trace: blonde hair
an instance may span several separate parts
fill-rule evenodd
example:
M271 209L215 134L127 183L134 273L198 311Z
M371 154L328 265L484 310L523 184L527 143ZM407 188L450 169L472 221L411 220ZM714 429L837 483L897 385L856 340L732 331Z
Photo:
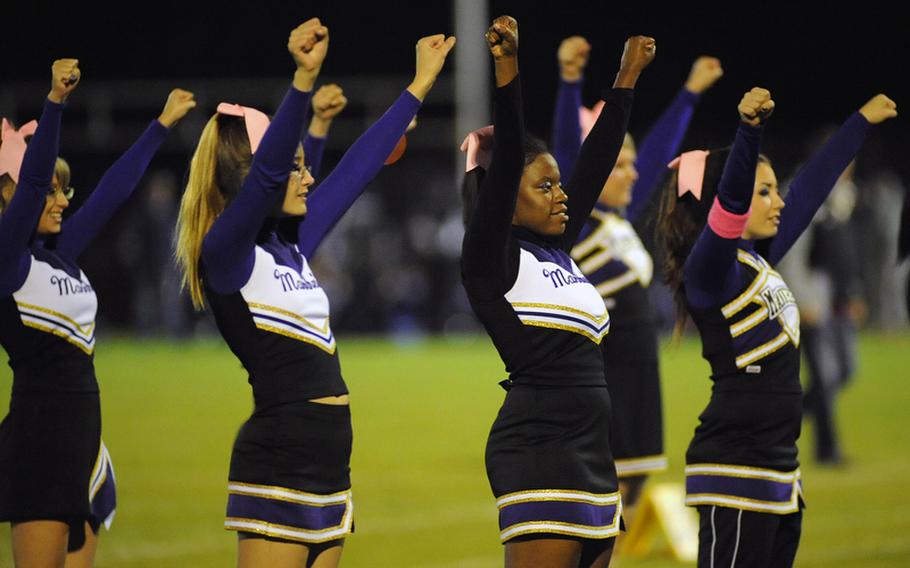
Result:
M4 211L15 193L17 185L13 180L9 174L5 174L0 177L0 214ZM54 173L60 186L65 188L69 185L71 177L71 170L69 164L62 158L58 157L55 162Z
M191 161L187 184L181 202L176 231L175 257L182 274L181 286L189 291L194 307L200 310L204 308L204 287L199 265L203 240L217 218L239 191L251 165L252 155L244 121L238 117L215 114L205 126Z

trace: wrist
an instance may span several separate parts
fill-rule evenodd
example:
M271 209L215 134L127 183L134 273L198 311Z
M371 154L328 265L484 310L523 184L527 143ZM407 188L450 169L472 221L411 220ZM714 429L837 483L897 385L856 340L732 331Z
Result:
M423 101L426 96L429 93L435 81L422 77L415 76L415 78L407 88L407 90L419 100Z
M307 131L310 136L322 138L326 138L331 125L332 119L327 119L314 116L311 121Z
M510 83L518 74L518 68L517 57L513 55L506 57L501 57L494 60L494 65L496 81L496 87L501 87Z
M696 95L701 94L705 90L706 90L704 86L691 80L686 82L684 88L691 93Z
M577 68L561 68L560 75L561 79L565 82L578 82L583 78L583 73L581 69Z
M307 92L312 91L317 76L319 72L319 68L312 70L308 70L299 66L294 73L293 82L294 88L300 91Z
M634 88L642 70L637 68L621 68L617 73L613 87L616 88Z
M66 100L66 96L53 90L52 90L47 94L47 99L54 103L59 104L63 104Z

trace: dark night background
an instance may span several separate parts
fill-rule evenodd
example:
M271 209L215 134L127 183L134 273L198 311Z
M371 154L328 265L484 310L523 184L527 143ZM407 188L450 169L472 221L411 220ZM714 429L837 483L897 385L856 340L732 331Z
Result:
M841 7L767 3L731 4L721 8L660 7L655 3L574 2L548 3L493 1L489 14L509 13L520 19L521 57L529 121L535 130L547 130L555 77L555 50L561 37L576 34L587 36L594 46L588 79L609 77L614 72L625 36L644 33L658 39L658 57L640 84L640 107L665 96L679 85L695 55L711 54L721 58L727 74L702 108L725 101L732 110L737 96L753 84L769 87L779 103L775 122L808 125L821 121L837 121L876 92L884 91L900 102L908 89L907 60L910 56L910 38L900 17L891 10L866 8L855 2ZM304 3L249 3L237 8L215 8L190 2L122 3L116 9L87 7L75 2L57 4L40 2L18 4L11 19L5 6L2 64L4 88L21 79L46 78L50 60L63 55L81 58L86 80L109 78L183 77L190 86L194 77L210 78L290 75L291 65L284 44L289 29L306 18L318 15L332 30L331 50L323 73L342 74L412 73L414 39L431 32L454 32L450 2L409 2L391 3L325 2L310 8ZM901 129L904 121L899 119L885 128ZM458 41L483 41L465 37Z
M860 155L859 174L886 166L898 172L907 187L910 176L910 129L907 122L910 46L905 21L891 10L853 3L842 7L767 3L728 4L724 7L604 2L490 2L490 17L508 12L520 21L520 58L527 124L532 132L548 137L557 76L555 53L561 37L584 34L594 47L586 75L585 103L594 103L600 86L612 80L626 36L645 33L658 39L657 58L639 81L630 131L639 138L683 83L694 58L705 53L721 59L726 75L702 97L683 149L728 145L736 126L736 105L743 92L756 85L770 89L778 106L766 134L764 150L776 164L779 178L786 179L805 156L807 144L824 124L838 124L876 93L884 92L897 102L902 116L874 129ZM79 57L85 85L93 81L154 81L162 102L172 85L195 90L195 85L222 79L290 79L293 67L285 46L289 30L309 17L318 16L331 28L331 46L322 76L400 77L403 87L413 73L414 43L422 34L455 32L451 2L387 3L324 2L319 4L256 2L234 7L187 2L123 3L103 9L78 3L23 2L2 8L4 32L0 37L0 114L9 115L2 98L12 92L18 100L34 100L33 107L18 106L15 120L22 121L39 112L53 58ZM115 157L82 156L64 134L64 155L75 156L74 182L90 187ZM451 153L435 152L438 168L430 174L451 181L451 195L455 195L453 152L464 133L455 133L450 126L437 135L451 137ZM413 189L392 186L393 222L402 225L417 200ZM159 157L181 174L189 154L169 140ZM330 168L353 138L331 137L324 167ZM422 115L451 116L451 106L442 109L431 92ZM345 91L352 104L345 112L356 117L358 92ZM423 156L418 137L407 153L415 162ZM424 313L425 329L440 329L443 325ZM118 300L99 289L103 307ZM458 37L459 43L483 41L480 31L474 37ZM353 329L374 330L367 323L348 322ZM457 45L443 74L451 73L451 59L460 57ZM386 191L381 175L375 191ZM457 272L448 271L444 278L457 279ZM454 196L448 206L458 207Z

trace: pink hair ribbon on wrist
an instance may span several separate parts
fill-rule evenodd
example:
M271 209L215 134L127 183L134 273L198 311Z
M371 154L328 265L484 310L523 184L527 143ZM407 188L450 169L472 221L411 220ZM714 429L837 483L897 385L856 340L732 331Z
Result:
M687 192L691 192L697 200L701 200L706 164L706 159L710 152L703 150L694 150L682 154L668 164L668 168L678 170L678 175L677 194L678 198L682 198Z
M2 144L0 144L0 176L7 174L18 184L21 166L27 146L25 138L34 134L39 123L34 120L30 121L17 130L4 118L2 122Z
M242 117L244 120L252 154L255 154L261 140L270 123L268 116L262 112L256 109L235 104L221 102L217 108L217 113L230 116Z
M590 109L583 106L579 107L579 124L581 128L581 140L584 141L587 137L598 119L605 105L604 101L600 100Z
M489 125L469 133L460 146L460 150L466 153L466 173L479 166L488 171L492 157L494 129L494 125Z

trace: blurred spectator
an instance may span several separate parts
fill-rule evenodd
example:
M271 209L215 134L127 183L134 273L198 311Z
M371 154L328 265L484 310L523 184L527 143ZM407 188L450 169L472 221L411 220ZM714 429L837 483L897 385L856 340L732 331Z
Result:
M826 201L816 214L809 228L794 245L778 267L793 292L800 310L801 326L801 342L807 365L808 383L804 403L807 417L811 417L815 425L815 457L819 463L838 464L844 461L838 438L835 416L836 399L840 390L847 385L856 368L856 328L866 318L867 308L863 298L860 274L860 253L851 220L856 203L858 191L853 179L855 164L851 163L843 173Z
M905 190L900 179L893 171L883 168L877 168L865 174L859 184L859 198L855 219L860 248L863 252L860 268L869 308L869 325L875 329L894 330L907 326L907 302L903 289L909 266L898 266L895 261L897 257L897 237L899 232L901 204Z

